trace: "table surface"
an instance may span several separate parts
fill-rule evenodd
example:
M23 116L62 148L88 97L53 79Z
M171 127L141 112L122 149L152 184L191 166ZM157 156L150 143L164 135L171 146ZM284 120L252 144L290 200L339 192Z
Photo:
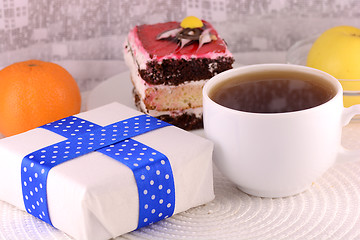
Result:
M214 185L216 198L212 202L175 215L170 218L116 238L117 240L124 239L360 239L360 158L356 161L338 162L310 187L307 191L292 197L274 199L249 196L239 190L230 182L215 168L214 173ZM0 239L73 239L64 233L56 229L7 203L0 201ZM360 120L354 120L344 128L342 139L344 147L360 149ZM276 58L283 55L267 56L271 61L282 62ZM261 58L260 52L256 61ZM247 63L252 63L249 59Z
M338 162L306 191L293 197L273 199L250 196L240 191L215 169L214 174L215 200L205 205L194 208L152 225L116 238L121 239L360 239L360 161L349 161L347 162ZM0 239L70 239L72 238L22 211L0 200ZM360 122L353 121L343 130L343 145L349 148L360 148Z

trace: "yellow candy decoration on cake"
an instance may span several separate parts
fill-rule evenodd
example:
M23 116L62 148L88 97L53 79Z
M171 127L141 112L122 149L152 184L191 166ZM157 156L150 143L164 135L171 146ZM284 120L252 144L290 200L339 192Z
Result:
M180 26L183 28L199 28L203 27L203 22L198 18L194 16L189 16L185 18L184 18L181 23Z

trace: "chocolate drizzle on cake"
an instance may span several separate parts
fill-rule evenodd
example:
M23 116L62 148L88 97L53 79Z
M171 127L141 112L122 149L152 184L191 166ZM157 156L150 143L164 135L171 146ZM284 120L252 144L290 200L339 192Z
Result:
M176 52L180 50L184 47L193 43L198 42L198 49L199 49L205 44L217 39L217 37L213 34L211 34L210 29L206 28L206 26L201 22L201 27L191 27L191 25L188 26L190 27L181 27L165 31L159 34L156 39L159 40L164 40L162 39L173 41L175 40L178 44L179 46L176 50ZM181 26L186 26L189 24L184 24L184 20L180 25ZM200 21L202 20L196 19Z

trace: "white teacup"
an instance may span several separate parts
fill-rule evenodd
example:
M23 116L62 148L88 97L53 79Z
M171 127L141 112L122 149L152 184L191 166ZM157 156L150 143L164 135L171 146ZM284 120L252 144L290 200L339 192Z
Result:
M326 73L309 67L286 64L260 64L242 67L226 71L213 77L204 87L203 92L204 129L206 137L213 141L215 145L214 152L214 159L215 163L222 173L239 187L243 191L252 195L264 197L282 197L294 195L304 191L326 171L330 168L337 159L342 158L347 159L360 157L360 150L346 150L341 145L341 137L342 129L351 119L355 115L360 113L360 105L356 105L349 108L343 108L343 91L341 85L337 79ZM257 113L235 110L221 105L215 102L209 97L209 93L228 80L236 77L240 77L249 73L263 72L282 71L289 73L289 78L293 78L298 73L306 73L319 79L335 89L334 95L331 99L317 106L302 110L278 113Z

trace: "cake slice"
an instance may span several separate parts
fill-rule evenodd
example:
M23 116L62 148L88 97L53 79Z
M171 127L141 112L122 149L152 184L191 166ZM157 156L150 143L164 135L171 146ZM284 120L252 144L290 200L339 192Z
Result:
M124 55L125 61L130 70L134 97L137 108L143 112L187 130L202 128L202 89L205 83L213 76L221 72L232 68L234 60L225 43L210 23L193 17L187 17L181 22L171 22L137 26L131 30L125 43Z

